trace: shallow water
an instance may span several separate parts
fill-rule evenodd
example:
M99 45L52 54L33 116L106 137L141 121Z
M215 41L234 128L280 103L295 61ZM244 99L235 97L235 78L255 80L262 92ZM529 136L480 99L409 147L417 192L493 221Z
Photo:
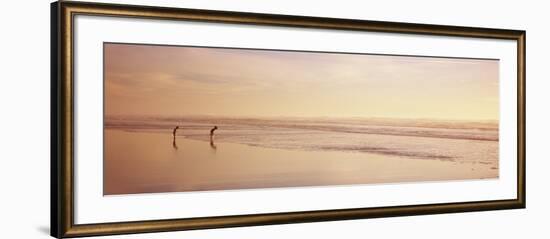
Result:
M108 118L106 122L105 139L105 150L104 195L117 194L168 192L304 186L345 185L351 184L392 183L420 181L498 178L498 127L495 123L473 122L397 121L377 119L356 119L340 120L318 119L252 119L200 118L196 117L169 119L141 118ZM214 124L219 127L212 143L209 138L209 130ZM174 125L181 126L174 143L171 135Z
M144 132L171 133L172 127L179 126L178 135L191 139L209 141L209 131L214 125L218 126L215 136L215 142L229 142L269 148L288 149L314 151L327 151L360 152L411 158L446 160L462 162L482 162L497 167L498 151L498 124L487 122L472 122L382 119L330 119L316 118L312 119L286 118L281 119L271 118L256 119L248 118L241 119L229 118L197 117L185 118L125 118L121 119L111 118L107 120L106 127L110 129L123 129L127 131Z

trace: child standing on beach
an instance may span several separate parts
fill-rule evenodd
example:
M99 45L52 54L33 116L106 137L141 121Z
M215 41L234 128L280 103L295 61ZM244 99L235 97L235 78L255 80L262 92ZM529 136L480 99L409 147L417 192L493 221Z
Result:
M176 132L179 128L179 126L176 126L173 130L173 135L174 139L176 135Z
M218 127L217 126L213 126L215 127L211 129L210 132L210 140L212 141L213 140L214 132L214 131L218 129Z

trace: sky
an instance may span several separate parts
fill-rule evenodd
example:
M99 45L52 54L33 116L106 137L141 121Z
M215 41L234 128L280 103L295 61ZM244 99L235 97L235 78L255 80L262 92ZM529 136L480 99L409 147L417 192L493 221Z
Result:
M467 59L359 54L284 51L125 44L104 43L104 58L105 111L107 116L209 116L232 117L370 117L422 119L478 120L498 120L499 114L499 60Z

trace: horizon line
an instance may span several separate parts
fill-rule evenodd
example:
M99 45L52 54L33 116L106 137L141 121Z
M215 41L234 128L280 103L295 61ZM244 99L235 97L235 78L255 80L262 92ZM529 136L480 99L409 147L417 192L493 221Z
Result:
M458 118L450 119L452 118L424 117L398 117L376 116L291 116L275 115L271 116L251 115L244 115L240 116L230 115L207 115L203 114L191 115L160 115L142 114L144 115L132 114L118 115L112 114L110 115L104 114L104 119L108 118L119 117L146 117L169 118L215 118L238 119L255 119L278 118L284 118L307 119L318 119L322 118L327 119L377 119L400 120L426 120L449 121L488 121L499 122L500 118L495 119L481 118L476 119L472 118Z

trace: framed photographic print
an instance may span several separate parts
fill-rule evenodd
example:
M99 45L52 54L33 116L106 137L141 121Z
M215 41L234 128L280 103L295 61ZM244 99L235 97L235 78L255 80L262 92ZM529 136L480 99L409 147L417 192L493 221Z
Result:
M71 237L353 219L522 208L525 202L525 31L235 12L76 2L56 2L51 4L51 80L52 84L51 229L53 237Z

